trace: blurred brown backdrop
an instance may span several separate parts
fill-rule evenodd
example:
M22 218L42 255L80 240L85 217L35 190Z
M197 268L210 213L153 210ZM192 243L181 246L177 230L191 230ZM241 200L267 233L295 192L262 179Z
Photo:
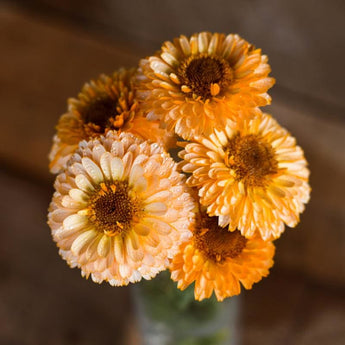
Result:
M19 1L4 1L0 3L0 107L1 111L0 154L2 169L0 174L1 196L0 287L0 345L79 344L137 344L133 337L135 330L129 288L112 288L104 284L100 286L80 278L79 270L70 270L59 257L46 224L46 210L51 197L53 177L48 174L47 159L56 120L65 110L67 97L76 95L82 84L104 72L108 73L121 66L136 66L140 57L152 54L162 43L183 33L187 35L204 30L228 33L236 32L263 50L269 57L273 76L278 80L271 92L273 103L267 110L291 131L305 151L311 170L312 198L297 229L287 231L277 243L276 263L269 277L243 295L241 331L243 344L336 344L345 344L345 182L345 112L344 84L345 70L343 63L345 52L345 1L281 0L269 1L247 0L238 1L214 0L185 1L131 0L123 1L101 0L23 0Z

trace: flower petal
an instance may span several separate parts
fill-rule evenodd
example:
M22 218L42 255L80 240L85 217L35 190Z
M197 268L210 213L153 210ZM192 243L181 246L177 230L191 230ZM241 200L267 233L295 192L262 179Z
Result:
M83 167L84 167L88 174L96 184L98 184L103 181L104 178L102 173L99 167L91 159L87 157L83 157L82 160Z
M124 166L122 161L121 159L117 157L113 157L110 162L112 179L115 181L117 180L121 180L123 177L124 170Z

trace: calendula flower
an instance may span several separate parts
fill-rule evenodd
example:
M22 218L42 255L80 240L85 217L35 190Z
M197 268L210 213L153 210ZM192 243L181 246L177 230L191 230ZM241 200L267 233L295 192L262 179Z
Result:
M192 174L187 181L188 185L200 188L199 193L201 203L206 206L208 214L212 216L219 216L219 224L224 227L228 224L231 231L239 229L246 238L252 238L257 228L263 239L278 238L284 230L284 223L291 227L295 227L299 220L299 215L304 209L304 204L309 201L310 188L308 184L309 171L301 148L297 146L294 138L269 115L263 114L252 120L239 120L235 123L229 122L223 130L216 130L208 137L201 136L197 137L194 143L186 144L185 148L180 154L184 171Z
M95 138L105 134L110 130L134 132L144 139L161 143L168 146L174 144L173 135L160 127L158 121L154 122L147 121L143 116L138 107L138 103L135 99L132 84L132 78L136 69L127 70L121 69L109 76L102 74L97 80L93 80L85 84L82 89L77 98L70 98L68 101L68 112L62 115L57 126L57 133L54 137L53 144L49 157L50 161L50 169L52 173L58 173L66 164L68 160L76 150L80 141Z
M131 282L137 282L143 277L149 279L168 266L169 260L177 251L179 244L188 239L191 234L189 228L193 221L194 200L186 191L183 175L177 172L175 163L160 145L143 141L128 133L117 134L109 131L107 136L87 142L83 141L69 162L65 172L58 175L55 184L56 191L51 202L48 218L53 237L60 249L60 253L71 267L81 267L83 277L90 275L95 282L107 281L112 285L125 285Z
M148 113L148 119L160 119L167 124L168 129L174 129L177 134L188 140L197 135L203 134L208 135L214 127L224 127L228 118L236 118L240 116L253 116L257 111L256 107L270 104L270 98L266 92L274 83L274 79L269 77L270 67L267 63L267 56L261 55L261 51L238 36L233 34L226 35L218 33L201 32L190 37L181 36L172 42L165 42L161 50L154 56L141 60L137 81L137 96Z
M260 236L256 236L251 239L247 239L241 235L239 231L230 232L227 228L219 227L217 217L209 217L205 214L201 214L193 233L193 237L187 242L181 244L178 254L174 256L170 267L171 273L171 278L178 283L178 288L183 290L195 281L195 287L194 292L196 300L200 300L210 297L214 290L217 300L221 301L225 298L240 294L241 289L241 284L247 289L251 289L253 284L259 281L269 274L269 269L273 264L273 257L275 248L272 242L262 240Z

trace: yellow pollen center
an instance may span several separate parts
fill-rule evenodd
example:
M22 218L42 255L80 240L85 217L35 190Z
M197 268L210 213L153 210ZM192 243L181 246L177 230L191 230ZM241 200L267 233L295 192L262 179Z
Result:
M196 230L194 237L197 248L208 258L216 262L222 262L228 258L234 259L241 254L246 245L247 241L240 233L239 231L230 232L227 228L220 227L217 222L218 218L216 217L209 217L205 215L202 219L200 224L200 228Z
M123 181L117 181L112 183L101 183L99 189L96 193L90 204L90 219L95 225L97 230L103 232L108 235L112 236L123 233L130 230L133 220L137 218L140 211L140 201L130 195L130 189L127 182Z
M245 136L236 135L230 140L226 149L225 163L229 168L233 170L236 181L242 181L245 186L258 186L265 187L265 178L270 175L276 174L278 170L278 163L276 159L274 150L270 144L266 143L258 136L250 134Z
M227 61L219 57L213 56L209 56L206 54L202 54L195 56L194 54L181 63L178 69L177 73L182 85L182 91L195 97L200 97L205 100L218 95L224 88L230 84L233 78L233 72Z

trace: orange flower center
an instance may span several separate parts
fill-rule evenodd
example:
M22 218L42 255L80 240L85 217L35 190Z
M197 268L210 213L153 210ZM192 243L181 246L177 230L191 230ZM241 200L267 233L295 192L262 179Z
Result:
M209 217L204 215L201 221L200 228L196 230L194 237L197 248L208 258L216 262L222 262L228 258L234 259L241 254L246 245L247 241L240 233L239 231L230 232L227 228L220 227L217 222L218 218L216 217Z
M278 170L278 163L275 157L275 153L271 145L265 142L258 136L252 134L244 136L236 135L230 140L226 149L226 154L225 161L226 165L234 171L236 181L242 181L247 186L258 186L265 187L265 178L270 175L276 174Z
M123 181L116 181L112 183L101 183L98 190L95 194L90 203L90 218L98 230L103 232L108 235L112 236L126 232L130 229L133 221L138 215L140 208L140 201L130 196L130 189L127 182Z
M233 78L233 72L227 61L219 57L213 56L209 56L206 54L200 54L196 56L193 55L184 60L179 67L177 73L182 85L183 85L182 90L187 93L195 97L200 97L205 100L217 95L222 91L222 89L230 84Z

